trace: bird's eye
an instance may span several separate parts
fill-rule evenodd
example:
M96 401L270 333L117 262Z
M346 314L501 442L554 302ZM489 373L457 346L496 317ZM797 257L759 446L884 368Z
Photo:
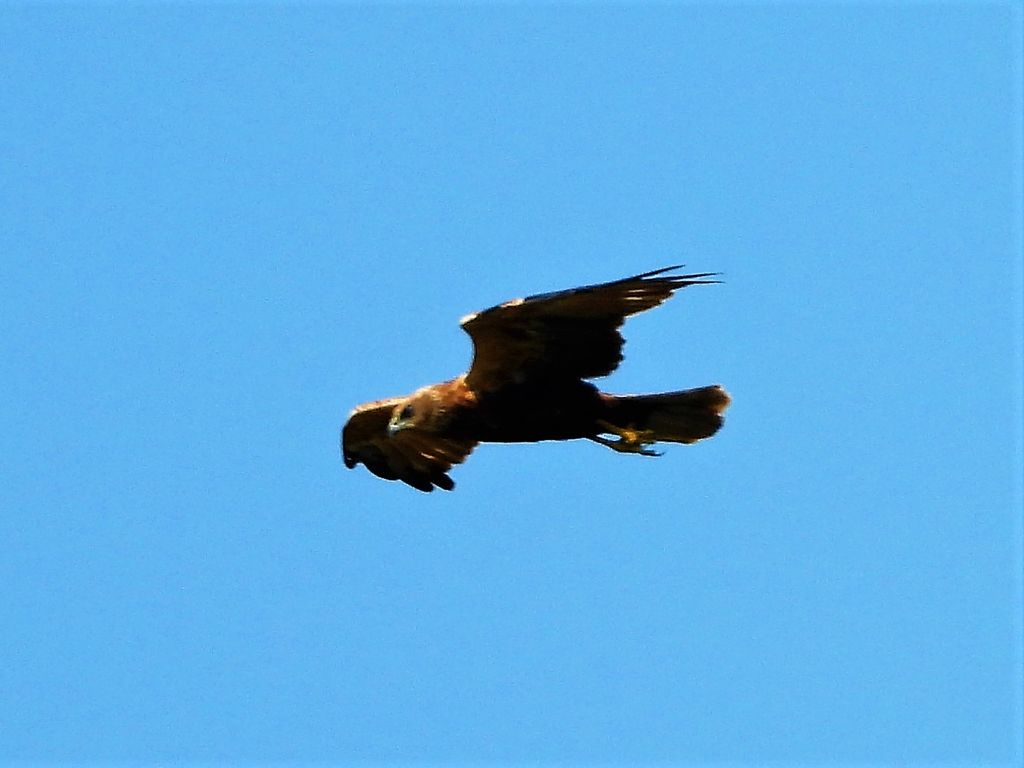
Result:
M413 417L413 406L409 405L404 406L399 415L400 420L407 420Z

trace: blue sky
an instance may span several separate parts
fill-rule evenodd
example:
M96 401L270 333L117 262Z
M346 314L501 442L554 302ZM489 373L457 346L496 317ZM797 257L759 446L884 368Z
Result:
M1020 4L570 5L6 5L0 8L0 382L0 626L0 760L17 761L651 764L1017 764L1021 762L1021 19ZM724 285L692 289L626 325L626 363L601 386L625 393L723 383L735 400L715 439L649 459L615 454L589 442L484 446L454 472L456 491L426 495L341 466L337 430L353 405L452 377L467 367L471 348L457 318L512 297L624 276L678 262L725 273Z

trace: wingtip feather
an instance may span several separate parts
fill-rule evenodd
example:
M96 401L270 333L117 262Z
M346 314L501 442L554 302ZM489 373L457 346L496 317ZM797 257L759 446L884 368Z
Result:
M720 280L706 280L703 278L716 277L724 273L716 272L693 273L681 275L668 275L664 274L675 270L680 269L686 265L679 264L654 270L626 278L620 282L625 282L639 280L646 280L663 275L657 282L664 281L685 285L701 283L701 284L720 283Z

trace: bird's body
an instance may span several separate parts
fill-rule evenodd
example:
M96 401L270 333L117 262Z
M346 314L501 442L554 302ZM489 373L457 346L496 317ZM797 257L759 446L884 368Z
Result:
M514 300L461 320L474 342L474 361L468 372L452 380L421 388L409 396L369 402L354 409L342 431L342 449L345 465L351 468L362 462L377 476L400 480L423 491L455 487L446 473L480 442L530 442L587 438L621 452L656 455L646 447L658 440L688 443L711 436L721 426L721 413L729 403L729 397L719 385L652 395L621 396L604 393L586 379L608 374L621 362L623 340L618 330L626 316L658 305L676 290L688 285L712 283L712 273L658 277L675 266L618 281ZM602 438L603 434L617 435L618 441Z
M466 385L464 375L456 379L426 388L426 397L448 404L438 413L435 408L435 420L431 426L450 436L482 442L531 442L582 438L593 432L595 421L601 412L603 403L596 387L586 381L558 382L541 386L534 382L514 385L495 393L476 393Z

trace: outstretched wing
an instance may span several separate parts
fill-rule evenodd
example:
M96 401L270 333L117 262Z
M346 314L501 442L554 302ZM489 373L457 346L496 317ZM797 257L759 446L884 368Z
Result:
M352 469L361 462L375 475L390 480L400 480L417 489L429 492L436 486L451 491L455 484L446 473L456 464L461 463L475 447L476 442L455 440L423 434L411 429L399 432L392 436L388 435L388 424L395 406L403 398L396 398L367 403L354 409L342 430L341 447L345 466Z
M626 317L657 306L670 297L675 290L691 285L719 282L708 279L718 273L700 273L684 275L664 275L682 265L677 265L611 282L517 299L463 318L460 324L472 339L474 346L473 362L466 377L466 385L474 391L496 391L511 383L522 383L531 379L583 379L603 376L612 372L622 359L623 339L619 331Z

